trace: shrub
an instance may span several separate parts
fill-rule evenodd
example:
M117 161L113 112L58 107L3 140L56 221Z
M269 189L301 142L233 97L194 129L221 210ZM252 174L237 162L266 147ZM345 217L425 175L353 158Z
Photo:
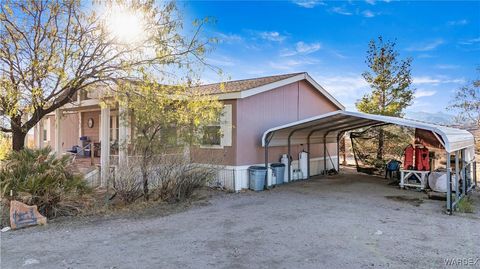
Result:
M152 168L151 174L152 178L151 182L155 185L152 189L154 199L159 199L170 203L182 201L189 198L196 189L203 187L213 180L218 170L217 166L205 164L197 164L188 162L181 156L171 156L168 158L164 158L159 162L160 164Z
M55 217L61 215L70 215L79 211L82 206L82 195L86 193L90 190L82 176L73 174L70 168L71 161L70 156L64 156L60 158L56 158L49 147L41 149L26 149L16 152L11 152L0 171L1 195L10 200L14 199L25 203L29 205L37 205L40 213L48 217Z
M11 150L12 146L12 141L10 137L3 134L0 134L0 165L3 159L4 160L5 160Z
M468 197L464 197L458 204L458 211L464 213L474 213L475 209L473 202L470 196L466 196Z
M139 198L143 196L142 181L138 167L130 162L128 166L120 168L118 172L118 177L113 180L113 189L115 192L115 196L126 205L135 202Z

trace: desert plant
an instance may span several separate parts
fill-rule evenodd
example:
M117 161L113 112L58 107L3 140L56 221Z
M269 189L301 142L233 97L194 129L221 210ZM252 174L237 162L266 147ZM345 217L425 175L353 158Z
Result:
M37 205L40 213L48 217L54 217L60 215L70 215L79 211L82 206L80 197L91 190L81 176L73 174L70 168L71 160L69 156L65 156L58 158L52 153L50 147L40 149L25 149L17 152L13 151L9 154L3 166L0 170L1 195L9 200L18 200L30 205Z

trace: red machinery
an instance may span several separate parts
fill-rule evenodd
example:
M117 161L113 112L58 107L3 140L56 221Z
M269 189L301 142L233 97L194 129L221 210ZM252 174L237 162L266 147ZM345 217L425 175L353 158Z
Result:
M430 170L430 166L429 151L426 147L420 147L418 146L414 148L412 145L408 145L405 149L404 152L404 156L403 169L406 170L411 170L428 171Z
M404 152L404 156L403 169L405 170L409 170L413 169L414 161L414 156L415 150L413 146L412 145L408 145L405 149Z
M417 146L415 149L415 164L416 170L425 171L429 171L430 169L429 151L428 150L426 147L421 148Z

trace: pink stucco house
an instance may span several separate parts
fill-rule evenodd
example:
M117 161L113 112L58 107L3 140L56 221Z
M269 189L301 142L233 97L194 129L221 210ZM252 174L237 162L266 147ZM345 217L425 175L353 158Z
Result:
M338 110L345 110L342 105L306 72L280 75L224 82L222 86L218 83L199 86L195 89L217 96L224 105L224 111L221 122L212 129L220 128L223 135L219 137L213 137L209 143L189 150L188 154L192 161L201 163L205 155L217 159L221 169L218 176L218 183L229 189L237 191L248 187L248 167L252 165L264 165L265 156L261 141L262 135L269 128ZM60 155L80 143L80 137L87 137L90 142L100 144L100 162L102 183L105 184L112 167L129 158L126 150L111 151L110 144L116 141L128 141L131 130L119 115L121 107L100 107L98 98L92 93L80 93L76 102L65 106L43 119L34 129L35 144L38 148L49 144ZM310 146L310 175L320 174L324 167L323 144L315 144ZM287 152L286 147L270 147L268 157L268 162L278 162L281 156ZM301 144L291 147L294 168L297 164L299 152L305 149ZM327 144L328 154L331 159L338 159L337 143ZM336 166L336 161L329 161L326 166ZM116 162L112 164L112 156L116 158ZM103 141L110 141L110 143L100 143Z

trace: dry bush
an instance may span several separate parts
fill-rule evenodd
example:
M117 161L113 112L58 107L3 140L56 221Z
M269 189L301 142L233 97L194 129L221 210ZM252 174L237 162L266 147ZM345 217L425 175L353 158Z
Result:
M138 199L143 196L142 181L141 174L135 161L131 161L126 167L120 167L117 173L117 177L113 181L113 188L115 192L115 196L119 199L125 204L129 204L134 202Z
M151 179L150 181L153 185L152 192L154 199L169 202L169 203L182 201L189 198L193 193L197 189L205 186L213 180L219 170L218 166L209 164L198 164L190 162L180 155L165 155L157 159L155 167L152 167L150 175Z

